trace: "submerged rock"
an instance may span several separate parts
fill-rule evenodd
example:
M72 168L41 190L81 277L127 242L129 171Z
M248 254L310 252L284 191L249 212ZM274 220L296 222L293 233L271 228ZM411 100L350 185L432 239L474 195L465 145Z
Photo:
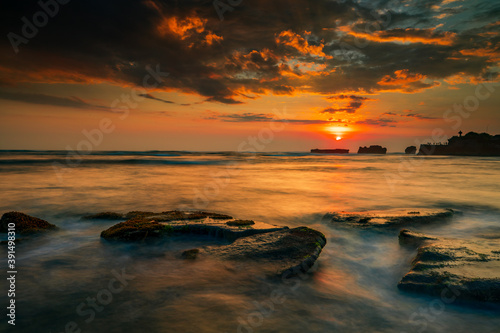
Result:
M0 232L7 233L9 228L8 226L11 222L15 224L15 230L16 234L29 234L36 233L48 230L54 230L58 228L56 226L44 220L19 212L12 211L4 214L0 220Z
M399 289L412 292L423 293L442 297L445 293L448 297L453 296L461 300L472 300L496 302L500 302L500 240L488 240L468 241L464 240L434 237L402 229L399 236L400 244L418 246L418 253L413 261L411 270L402 279L398 285Z
M207 235L222 238L233 243L227 245L213 246L207 246L200 249L194 249L182 252L181 257L185 259L194 259L201 255L206 255L226 260L247 261L259 266L264 271L270 273L285 273L289 276L308 271L313 265L326 243L326 237L319 232L305 227L291 229L254 221L233 219L231 216L206 212L191 212L171 211L155 215L136 218L117 224L102 232L101 237L108 240L133 241L138 241L178 235L195 234Z
M199 249L190 249L192 250L187 250L183 252L181 256L182 256L183 259L196 259L200 251Z
M254 225L255 223L254 221L250 220L232 220L234 221L230 221L226 222L227 225L232 226L247 226Z
M122 214L114 212L102 212L100 213L88 215L82 217L83 219L92 220L99 220L97 219L106 220L123 220L124 218L124 214Z
M451 209L440 210L436 209L399 209L395 210L370 211L366 212L337 212L329 213L324 216L323 220L344 226L365 228L370 227L382 227L386 228L395 227L399 227L417 224L427 224L445 221L452 218L457 212Z

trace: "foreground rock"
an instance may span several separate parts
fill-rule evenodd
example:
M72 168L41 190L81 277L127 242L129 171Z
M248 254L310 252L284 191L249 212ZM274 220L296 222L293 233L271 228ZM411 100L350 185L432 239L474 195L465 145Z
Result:
M382 227L386 228L408 226L418 224L429 224L437 222L442 222L451 219L457 212L451 209L440 210L434 209L400 209L396 210L371 211L365 212L336 212L326 214L323 219L329 222L344 226L365 228L372 227Z
M14 223L15 225L15 230L16 234L32 234L41 232L49 230L54 230L58 228L56 226L44 220L19 212L13 212L4 213L0 221L0 232L7 233L9 228L9 224Z
M495 302L500 302L500 239L490 240L468 241L434 237L406 230L402 230L399 235L400 245L418 246L418 252L413 262L410 272L405 275L397 286L402 290L422 293L449 298L454 297L461 300L473 300Z
M110 240L133 241L151 239L177 234L200 234L223 238L229 241L234 241L236 238L262 233L285 229L283 227L279 227L264 223L245 220L234 219L230 216L221 214L206 212L196 212L166 211L168 212L158 213L148 216L136 217L126 221L117 224L102 232L100 237Z
M209 256L225 260L234 260L240 262L247 262L267 273L292 275L308 271L313 265L326 243L324 235L318 231L304 227L291 229L272 225L267 223L235 219L227 215L204 212L191 212L172 211L154 215L135 218L117 224L102 232L101 237L108 240L131 241L142 241L178 235L197 234L207 235L222 238L233 243L226 245L210 246L184 251L181 257L185 259L196 259L201 256Z
M269 273L281 275L285 277L295 275L302 272L307 272L314 264L326 243L326 239L323 234L315 230L305 227L300 227L292 229L287 229L239 238L231 244L223 246L211 246L204 248L202 253L206 253L223 259L253 262L261 268Z
M126 220L142 218L160 217L166 221L175 219L184 220L191 220L204 218L209 217L216 219L232 219L232 217L227 215L207 212L184 212L175 210L175 211L156 212L142 211L131 211L125 214L121 213L113 212L102 212L94 214L87 215L82 217L82 219L93 220Z

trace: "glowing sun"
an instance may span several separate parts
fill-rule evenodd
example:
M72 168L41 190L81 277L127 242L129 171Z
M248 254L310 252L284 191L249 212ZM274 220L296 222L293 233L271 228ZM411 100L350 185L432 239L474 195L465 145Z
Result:
M342 137L338 136L336 138L337 141L342 139Z

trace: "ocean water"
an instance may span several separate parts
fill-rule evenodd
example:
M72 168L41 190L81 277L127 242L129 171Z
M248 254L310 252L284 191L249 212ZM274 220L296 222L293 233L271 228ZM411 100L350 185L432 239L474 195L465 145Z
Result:
M16 210L45 219L57 225L60 230L17 244L16 332L160 332L483 332L500 332L500 307L486 303L443 303L439 298L400 292L396 284L409 269L416 251L398 246L397 231L353 230L330 224L322 219L326 212L402 208L453 208L464 213L447 223L412 229L434 235L481 240L480 235L500 233L500 159L484 157L424 157L390 154L382 156L368 155L318 155L303 153L163 152L99 152L84 156L74 156L58 151L0 151L0 213ZM82 215L104 211L128 212L132 210L161 211L174 209L207 210L279 225L312 227L323 232L328 241L312 273L290 281L273 280L260 275L258 269L232 262L221 263L205 259L188 262L178 259L184 249L222 242L216 239L202 238L176 239L153 245L108 243L100 239L99 233L117 222L81 220ZM11 331L3 317L0 330ZM6 287L0 298L7 305Z

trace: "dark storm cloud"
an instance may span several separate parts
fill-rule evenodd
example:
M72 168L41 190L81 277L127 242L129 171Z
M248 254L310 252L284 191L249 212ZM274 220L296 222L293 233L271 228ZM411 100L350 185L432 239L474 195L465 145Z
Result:
M345 99L354 100L360 101L371 100L370 98L361 96L353 95L343 95L343 94L341 95L327 97L327 99L334 100L341 100Z
M155 97L150 94L146 93L147 94L140 94L138 95L146 98L158 101L169 104L174 104L174 102Z
M241 114L232 114L222 115L218 116L218 120L219 119L226 122L259 122L266 121L264 122L272 121L273 117L270 115L264 114L245 113Z
M414 112L410 110L405 113L387 112L382 114L381 116L389 116L402 117L418 119L423 120L430 120L441 119L443 118L429 116Z
M346 95L342 94L334 96L327 97L328 100L341 101L345 100L348 102L345 106L336 108L332 107L329 107L322 110L321 113L328 113L332 114L340 112L350 113L354 113L363 105L365 101L370 101L374 99L366 97L355 95Z
M397 120L386 118L379 118L375 119L367 119L359 121L356 121L355 124L359 124L372 125L382 126L395 127L398 122Z
M226 122L279 122L295 124L327 124L333 122L328 120L308 119L285 119L277 118L271 114L242 113L242 114L237 113L231 114L225 114L211 113L211 115L203 118L209 120L220 120Z
M398 5L385 19L374 14L392 8L394 2L385 1L371 2L317 0L285 0L244 2L224 14L224 22L220 20L211 0L182 1L168 0L72 1L60 7L58 13L25 44L19 44L19 53L15 54L6 37L0 47L0 86L37 82L54 83L86 83L105 82L125 86L144 86L148 66L168 72L156 89L173 90L198 95L208 102L239 104L263 94L291 95L300 91L327 95L344 92L373 93L382 90L413 92L436 86L435 80L458 74L480 76L496 65L489 56L479 56L481 50L498 44L498 36L487 34L479 36L486 28L449 32L437 30L434 16L453 9L452 5L441 6L435 1L412 1L412 6ZM36 0L7 2L3 7L0 25L5 37L10 32L22 34L22 16L31 19L41 9ZM382 79L404 69L415 75L422 75L422 80L399 84L381 85ZM363 29L359 22L374 23L379 30L357 36L348 31L356 27ZM343 111L352 113L361 107L363 100L352 99ZM486 9L495 11L496 6L476 8L485 25L497 19L484 17ZM439 44L440 37L448 38L449 43ZM332 108L325 113L340 112L340 108ZM476 50L464 55L460 50ZM409 42L397 42L406 37Z
M338 112L355 113L363 104L362 102L358 101L350 101L346 107L338 108L331 108L333 107L326 108L321 111L321 113L328 113L333 114Z

